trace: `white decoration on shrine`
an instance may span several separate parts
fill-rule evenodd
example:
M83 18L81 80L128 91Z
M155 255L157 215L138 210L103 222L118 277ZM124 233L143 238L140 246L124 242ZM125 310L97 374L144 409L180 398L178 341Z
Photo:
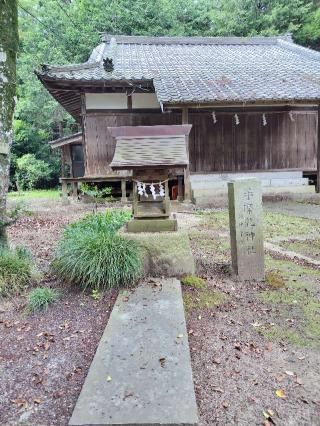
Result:
M263 112L262 118L262 122L263 126L266 126L267 125L267 121L266 116Z
M153 182L150 186L150 191L154 200L155 200L157 195L156 194L155 185L154 187Z
M165 191L164 187L162 183L160 183L159 186L159 195L160 197L164 197L165 195Z
M213 123L216 124L217 122L216 114L214 110L212 113L212 115Z
M143 191L146 198L148 198L148 196L146 188L146 184L144 183L142 183Z
M144 195L144 192L143 187L141 182L138 182L137 187L137 191L140 196Z
M136 181L137 183L137 193L141 196L143 196L148 197L147 188L148 186L149 188L152 196L155 201L157 196L162 197L166 196L165 195L165 188L163 184L165 182L153 183L146 183L138 181ZM159 191L157 194L156 185L160 186L159 187Z
M289 111L289 117L292 123L293 122L295 121L293 114L293 112L291 111Z
M235 116L235 124L238 125L240 124L240 122L238 114L235 114L234 118Z

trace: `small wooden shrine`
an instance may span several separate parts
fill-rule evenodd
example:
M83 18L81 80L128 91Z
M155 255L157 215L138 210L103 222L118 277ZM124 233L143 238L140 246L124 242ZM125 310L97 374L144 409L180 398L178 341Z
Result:
M171 173L188 166L188 156L186 146L186 138L190 132L192 125L176 125L164 126L132 126L112 127L108 129L116 140L114 157L110 165L113 170L132 170L133 190L133 213L134 219L128 225L128 232L156 232L177 230L177 221L170 216L169 178Z

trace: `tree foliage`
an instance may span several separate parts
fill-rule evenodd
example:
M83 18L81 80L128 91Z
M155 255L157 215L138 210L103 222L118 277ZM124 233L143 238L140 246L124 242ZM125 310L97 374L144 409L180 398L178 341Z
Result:
M105 31L114 34L168 36L228 36L278 35L291 32L296 41L310 47L320 48L320 14L318 2L309 0L161 0L154 2L146 0L21 0L19 14L20 36L20 54L18 60L18 94L16 134L14 142L14 153L17 157L26 153L33 153L39 159L49 162L52 172L53 179L51 183L57 182L59 172L57 159L44 144L45 141L78 130L73 120L47 92L38 80L34 73L41 63L58 64L77 63L86 61L93 47L99 43L99 32Z
M17 159L17 186L19 190L31 190L38 186L41 186L41 183L50 177L51 172L49 164L42 160L37 159L34 154L26 154L21 157Z

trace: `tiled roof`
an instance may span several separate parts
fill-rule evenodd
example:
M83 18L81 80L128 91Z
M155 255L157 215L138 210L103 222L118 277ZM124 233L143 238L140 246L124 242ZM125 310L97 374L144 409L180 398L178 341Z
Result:
M102 33L102 43L94 49L87 63L61 67L47 66L39 76L42 80L61 80L111 83L126 82L148 81L153 83L158 100L162 103L230 103L279 101L320 100L320 53L294 44L289 37L264 37L242 38L233 37L219 38L210 38L192 37L188 38L172 37L162 37L110 36ZM114 69L111 73L104 70L103 58L113 58Z

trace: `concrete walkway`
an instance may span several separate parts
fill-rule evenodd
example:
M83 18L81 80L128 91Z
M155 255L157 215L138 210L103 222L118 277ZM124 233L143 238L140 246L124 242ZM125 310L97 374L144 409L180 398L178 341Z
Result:
M193 384L188 342L180 283L177 279L159 279L158 281L144 284L128 294L120 294L113 309L110 319L100 342L69 424L74 425L148 425L153 426L198 425L197 409Z

